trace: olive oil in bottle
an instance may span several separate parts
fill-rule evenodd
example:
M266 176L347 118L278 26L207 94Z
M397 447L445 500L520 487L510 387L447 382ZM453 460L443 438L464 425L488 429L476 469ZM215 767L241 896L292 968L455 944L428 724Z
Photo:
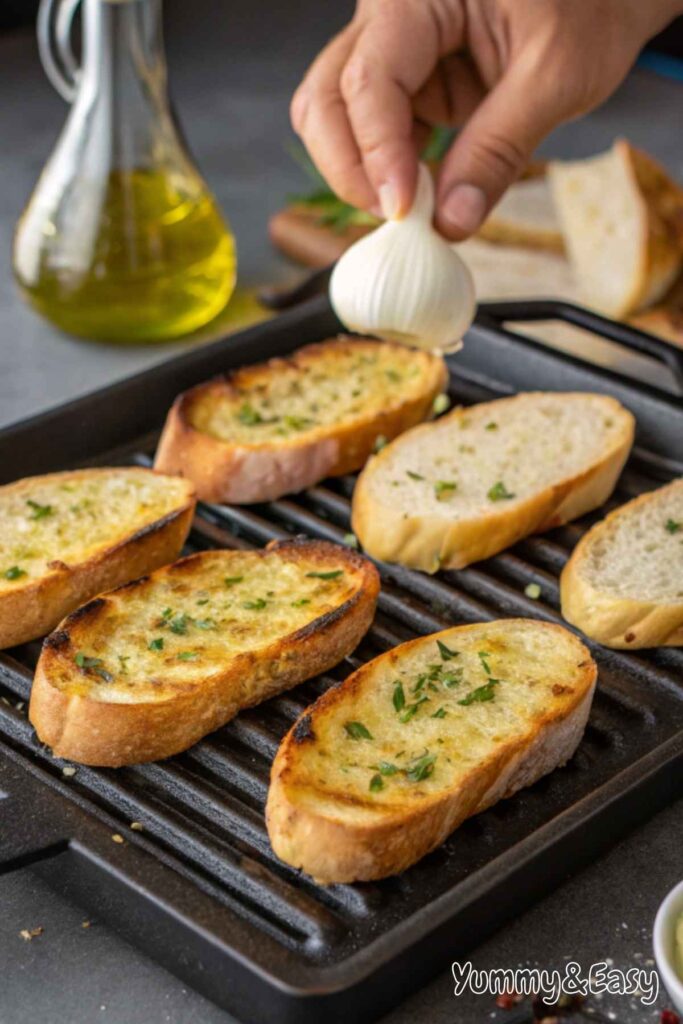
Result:
M39 38L45 71L72 107L61 135L18 224L14 243L14 272L23 295L35 310L64 331L88 338L123 343L140 343L169 339L194 330L214 318L228 302L235 286L236 268L234 238L184 144L168 96L161 26L161 0L83 0L83 65L78 69L69 47L69 20L76 6L71 0L41 0Z

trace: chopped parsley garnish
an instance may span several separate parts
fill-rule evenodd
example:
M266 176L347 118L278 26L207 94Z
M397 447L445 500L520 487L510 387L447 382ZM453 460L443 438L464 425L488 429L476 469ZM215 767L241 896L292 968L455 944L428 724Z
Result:
M130 655L125 656L117 655L119 663L121 674L127 674L128 670L127 663L130 659Z
M393 368L389 368L385 370L385 374L388 379L393 382L397 382L401 381L402 377L398 371Z
M422 704L429 701L431 699L426 695L422 695L419 699L405 708L399 719L402 724L408 723L415 715Z
M417 481L425 481L425 477L411 470L406 470L406 475L411 479Z
M450 399L448 395L443 392L435 397L433 404L433 412L438 415L446 411L450 406Z
M402 683L399 679L395 684L393 692L392 701L396 712L400 712L405 706L405 695Z
M440 708L430 716L433 718L442 719L446 716L447 712L444 707L440 707Z
M336 579L342 576L344 572L342 569L324 572L310 572L306 574L307 578L317 578L323 580L331 580Z
M225 577L224 582L226 586L230 587L243 581L244 577L242 576L236 576L232 577Z
M449 661L455 658L460 654L456 651L451 649L443 642L437 639L437 645L442 661Z
M33 513L30 517L33 520L39 520L51 516L54 510L52 505L42 505L31 499L27 499L26 504L32 509Z
M164 646L164 641L163 637L159 637L152 640L148 645L148 649L154 651L159 651L163 650Z
M489 678L487 683L473 690L464 698L457 703L461 705L466 706L476 702L485 702L493 700L495 696L495 687L500 680Z
M310 598L301 598L292 602L292 607L301 607L306 605L310 603Z
M379 434L375 439L373 446L373 453L377 454L379 452L386 446L387 442L386 436Z
M487 676L491 676L491 671L487 660L490 656L489 652L483 651L477 652L478 657Z
M253 426L263 423L263 418L260 413L256 410L248 403L244 403L240 408L237 414L238 421L247 426Z
M462 682L463 669L459 668L443 673L440 680L447 689L451 689L458 685Z
M182 613L168 620L168 625L172 633L179 635L183 635L187 633L188 624L192 621L186 613Z
M197 600L197 605L200 606L207 605L205 604L209 603L209 599L210 598L206 597Z
M446 481L440 480L435 482L434 487L434 492L437 500L441 501L445 500L455 492L457 488L457 483L452 481Z
M395 775L399 772L399 768L393 763L385 761L380 761L377 766L377 768L380 774L387 777Z
M303 430L312 425L314 421L310 418L291 415L284 415L283 422L286 428L297 431Z
M498 425L496 422L490 421L492 422L487 423L485 427L486 431L494 431L498 429Z
M516 495L513 493L508 491L503 481L497 481L489 490L487 493L487 497L492 501L496 501L513 499Z
M370 792L377 792L383 789L384 783L381 774L377 773L372 776L369 784L369 788Z
M74 658L75 664L80 668L88 671L92 671L106 682L111 682L113 678L112 674L105 669L103 659L86 655L85 653L78 651Z
M248 610L263 610L267 605L267 601L263 598L260 597L253 600L244 601L242 607Z
M190 651L183 651L178 653L177 658L182 661L192 661L196 660L199 656L198 652Z
M355 740L365 739L372 740L373 736L363 723L356 721L349 721L344 724L344 729L349 737Z
M669 518L666 523L665 526L666 531L671 534L675 534L683 530L683 522L676 521Z
M202 630L211 630L216 628L216 621L212 618L207 618L205 619L197 619L193 620L196 627Z
M426 779L432 775L437 755L431 755L427 750L425 754L411 762L411 766L406 771L406 780L413 782L420 782Z
M14 581L26 575L26 571L18 566L14 565L6 570L3 574L4 578L10 581Z

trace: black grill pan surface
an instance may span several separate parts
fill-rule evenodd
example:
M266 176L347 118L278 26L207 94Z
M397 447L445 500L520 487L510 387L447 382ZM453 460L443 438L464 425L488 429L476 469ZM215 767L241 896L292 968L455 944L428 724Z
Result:
M73 775L38 742L25 714L38 643L0 654L0 871L29 865L67 896L112 926L180 977L247 1022L370 1021L595 856L682 791L683 650L663 649L633 654L590 646L599 664L599 685L584 741L570 764L463 825L443 846L401 876L378 883L323 888L277 861L269 847L263 817L270 764L280 738L309 702L364 661L406 639L457 624L521 615L559 623L557 577L573 545L602 512L521 543L484 563L431 577L395 566L380 565L383 585L374 626L356 653L331 672L243 714L187 752L164 762L110 771L79 766ZM465 404L529 389L591 390L612 394L633 411L638 421L637 444L607 509L683 474L683 405L677 396L630 380L506 331L504 321L562 318L652 356L669 367L674 383L683 379L682 359L665 344L567 305L546 302L484 306L462 352L450 358L452 402ZM315 301L274 321L197 350L114 386L7 429L0 434L0 482L80 464L149 463L166 410L178 391L223 370L280 354L335 333L339 327L325 302ZM348 529L352 478L340 478L266 505L239 508L201 505L186 550L219 546L245 548L299 533L341 542ZM523 593L528 582L539 583L543 596L536 602Z

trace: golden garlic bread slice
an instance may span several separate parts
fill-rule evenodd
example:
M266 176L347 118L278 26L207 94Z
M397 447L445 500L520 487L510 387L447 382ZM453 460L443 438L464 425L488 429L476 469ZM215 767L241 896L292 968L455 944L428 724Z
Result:
M609 151L592 158L569 162L555 162L550 165L549 178L569 257L575 271L583 300L591 307L615 318L625 317L658 301L672 284L683 264L683 190L653 158L623 140L617 140Z
M202 500L241 504L268 500L309 487L324 478L360 469L380 438L390 439L429 416L436 396L444 389L449 375L442 358L395 344L343 337L300 349L290 357L248 367L200 385L179 396L170 411L159 444L155 468L185 476L193 482Z
M164 758L183 750L246 709L334 665L350 653L370 626L379 590L378 574L370 562L351 550L324 542L286 541L258 551L208 551L197 553L93 600L66 618L44 643L32 689L29 716L41 740L52 747L56 755L87 764L117 766Z
M74 470L23 479L0 488L0 649L45 635L68 613L100 591L118 585L176 559L189 530L195 506L194 488L188 481L136 467Z
M266 813L270 840L277 856L323 883L366 881L399 873L439 845L464 820L530 784L570 759L581 739L591 706L597 670L584 644L562 627L525 619L512 619L454 628L405 643L358 669L341 686L328 691L306 711L282 742L273 765Z
M683 478L666 486L640 496L613 511L584 535L565 566L561 578L561 607L564 618L596 641L613 648L639 648L683 645Z
M460 568L501 551L527 535L563 524L602 504L611 493L631 447L634 434L634 417L613 398L597 394L536 392L455 410L431 424L417 427L384 448L367 466L359 478L353 497L352 520L354 532L372 557L432 572L442 568Z

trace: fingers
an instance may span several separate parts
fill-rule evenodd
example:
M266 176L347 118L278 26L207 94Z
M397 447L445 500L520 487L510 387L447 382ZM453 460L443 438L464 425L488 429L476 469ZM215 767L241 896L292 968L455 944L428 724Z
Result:
M303 140L313 160L336 194L358 208L370 209L377 204L376 193L369 181L349 121L340 89L340 77L361 28L352 23L323 50L309 70L293 97L290 112L293 127Z
M418 152L414 143L412 98L429 78L439 58L439 32L426 4L385 4L377 10L361 32L341 74L340 85L348 116L368 180L380 199L384 216L391 217L402 216L412 205L417 175Z
M473 113L446 156L440 173L437 191L437 227L448 237L459 240L475 232L504 191L521 173L541 139L566 116L566 111L554 102L550 90L544 90L536 75L530 76L523 66L516 65L511 68Z
M440 61L433 73L413 100L413 106L415 117L433 125L444 125L453 127L462 125L484 98L486 90L475 68L465 54L453 54Z

